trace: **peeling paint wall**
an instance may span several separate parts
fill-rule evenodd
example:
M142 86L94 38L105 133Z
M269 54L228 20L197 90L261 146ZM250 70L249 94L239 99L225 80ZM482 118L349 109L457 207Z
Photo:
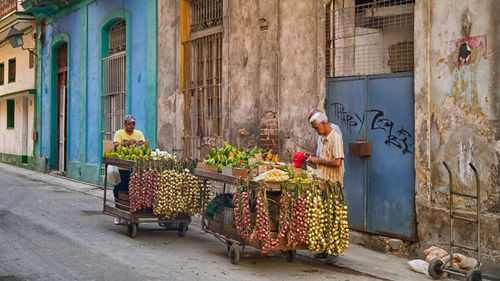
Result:
M224 35L223 40L222 75L223 100L222 102L223 128L222 138L238 146L250 147L256 145L279 150L281 158L289 159L292 153L299 149L315 150L316 135L306 120L307 113L314 108L324 108L325 90L325 77L324 62L325 38L324 24L325 8L323 0L306 1L294 0L223 0ZM182 96L179 92L180 70L180 0L158 0L158 148L182 150L183 119Z
M182 149L183 113L183 95L179 93L180 73L180 4L178 0L158 0L158 37L157 41L158 47L158 67L157 98L158 96L157 121L157 148L169 151L178 151Z
M416 208L420 251L431 245L441 246L447 249L450 234L449 223L449 182L448 173L442 162L446 161L451 168L455 191L476 195L476 178L468 162L473 163L478 171L481 191L481 243L483 270L500 277L500 239L498 234L500 230L499 162L500 152L500 124L499 120L500 96L499 82L500 78L499 57L500 38L498 33L500 6L496 0L478 1L469 0L457 2L450 0L439 1L427 0L417 1L415 5L415 134L416 143L415 166L417 176L416 183ZM457 242L474 246L476 240L475 227L468 224L456 223L454 234ZM474 215L475 201L456 197L453 202L459 213L469 217Z

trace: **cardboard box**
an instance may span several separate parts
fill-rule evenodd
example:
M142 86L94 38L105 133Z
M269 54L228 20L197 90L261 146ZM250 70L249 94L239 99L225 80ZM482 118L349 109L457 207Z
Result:
M236 177L247 178L249 174L249 169L237 168L233 168L233 169L232 173L234 177Z

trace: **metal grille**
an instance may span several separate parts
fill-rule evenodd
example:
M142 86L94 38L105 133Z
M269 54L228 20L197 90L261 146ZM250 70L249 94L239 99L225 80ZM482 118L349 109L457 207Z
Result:
M222 33L220 32L186 42L190 56L189 78L184 86L183 94L184 96L184 124L185 129L183 138L184 150L185 155L198 158L202 157L208 148L216 146L221 141L222 123L222 111L221 111L222 99Z
M222 14L223 0L191 0L191 32L195 32L211 28L222 24L223 12Z
M109 54L111 55L116 53L123 52L125 51L126 43L126 23L124 20L117 23L110 28L109 33Z
M380 0L376 1L360 0L354 1L331 1L326 6L326 76L332 77L392 73L396 72L413 71L414 67L413 35L414 15L414 0Z
M0 19L4 18L6 16L11 13L15 11L17 11L17 4L18 0L4 0L0 1Z
M115 132L120 129L121 129L125 111L125 85L126 55L124 51L110 56L103 59L103 92L102 96L103 102L103 140L112 140Z

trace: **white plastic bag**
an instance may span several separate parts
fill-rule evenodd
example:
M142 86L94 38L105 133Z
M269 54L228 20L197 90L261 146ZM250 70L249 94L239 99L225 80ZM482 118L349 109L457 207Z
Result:
M412 270L416 272L426 274L424 275L429 275L428 272L428 268L429 264L423 260L417 259L415 260L409 261L408 263Z
M107 183L111 184L112 185L116 185L120 183L121 182L121 178L117 167L116 166L108 165L107 170Z

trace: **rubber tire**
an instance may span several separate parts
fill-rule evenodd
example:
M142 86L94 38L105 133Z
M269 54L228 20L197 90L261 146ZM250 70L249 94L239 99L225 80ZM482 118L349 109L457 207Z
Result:
M138 225L137 223L129 223L127 227L128 231L129 238L130 237L132 238L136 237Z
M187 229L187 227L185 223L180 223L178 227L178 234L180 237L184 237L186 233Z
M477 269L471 269L466 275L466 280L469 281L482 281L482 276L481 272Z
M428 272L431 277L435 279L438 279L445 273L442 271L443 261L439 259L435 259L431 261L428 267Z
M296 257L296 251L294 250L286 250L287 254L286 258L288 262L292 262L291 263L295 261Z
M237 265L239 263L240 259L240 251L238 246L237 245L233 245L230 249L229 252L229 256L232 264Z

